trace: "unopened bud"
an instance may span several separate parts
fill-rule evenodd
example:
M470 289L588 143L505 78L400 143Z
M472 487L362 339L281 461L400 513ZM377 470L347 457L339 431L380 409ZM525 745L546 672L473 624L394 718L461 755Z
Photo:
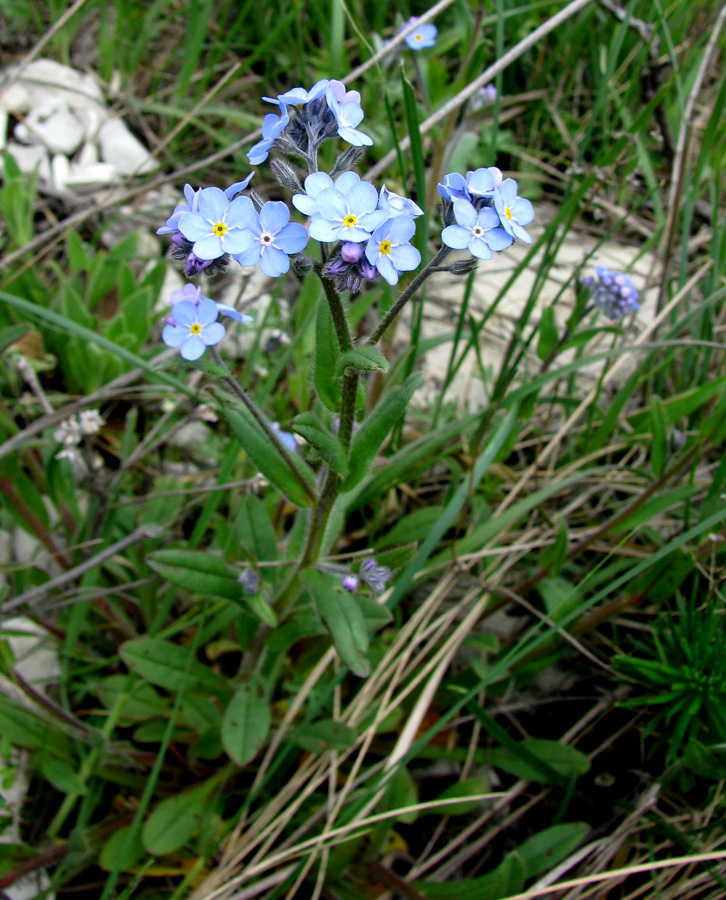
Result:
M364 253L364 249L361 244L352 242L344 242L340 249L340 253L343 260L349 263L354 263L359 261L362 257Z
M281 186L294 193L303 193L303 188L295 172L287 162L279 158L273 158L270 163L270 167L275 178Z
M314 262L311 258L304 254L300 253L292 257L292 266L294 273L301 277L310 273L314 267Z
M330 174L332 178L339 173L353 169L363 154L362 148L356 147L350 147L341 153L336 160Z
M470 258L457 260L451 264L450 269L451 273L458 276L469 274L477 268L478 260L472 257Z

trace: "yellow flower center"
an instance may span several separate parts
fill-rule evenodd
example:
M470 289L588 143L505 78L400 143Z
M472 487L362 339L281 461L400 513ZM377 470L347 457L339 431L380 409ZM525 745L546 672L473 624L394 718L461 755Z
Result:
M196 335L200 334L202 332L202 328L200 324L198 323L194 323L190 328L191 334Z
M357 225L357 218L354 214L349 214L344 218L343 223L346 228L353 227Z
M386 239L380 243L379 248L381 254L385 255L389 254L392 248L391 242Z
M222 236L228 231L226 224L223 222L217 222L213 227L213 233L218 236Z
M505 214L507 218L507 219L511 221L512 217L512 213L510 208L509 207L505 207Z
M417 41L421 41L422 39L422 35L420 34L416 34L415 36L415 40Z

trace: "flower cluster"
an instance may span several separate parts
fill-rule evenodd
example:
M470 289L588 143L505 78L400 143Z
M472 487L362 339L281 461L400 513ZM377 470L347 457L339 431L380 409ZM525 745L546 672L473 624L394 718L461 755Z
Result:
M438 189L444 203L444 221L446 226L442 232L442 242L452 249L469 249L472 255L482 259L491 259L493 251L499 252L511 245L515 238L530 244L532 239L524 227L534 219L534 209L529 201L518 196L517 182L512 179L504 179L500 170L496 166L468 172L466 178L458 173L447 174Z
M292 196L293 205L301 212L311 217L309 235L320 242L340 242L326 264L324 275L335 279L339 290L357 291L363 279L372 280L378 271L390 285L396 285L400 272L414 270L421 262L420 252L409 243L415 231L414 218L424 213L412 200L390 192L384 184L379 193L370 182L362 181L356 173L347 171L334 180L324 172L313 173L305 179L305 193Z
M589 276L582 279L582 284L590 290L591 298L598 309L608 318L615 321L621 321L628 313L637 312L640 308L638 291L634 287L630 278L623 273L613 273L605 267L596 267L597 282L593 277Z
M369 136L357 129L364 116L360 101L360 92L347 90L341 81L324 79L319 81L308 91L298 86L274 98L263 97L264 101L277 105L280 115L270 114L264 118L262 139L248 153L248 159L253 166L263 163L275 143L283 150L307 158L314 156L322 143L337 136L354 147L369 146L374 142ZM294 118L290 118L289 107L296 107Z
M375 594L381 594L385 591L387 584L391 577L391 572L389 568L377 564L376 559L372 557L367 559L361 564L358 575L351 573L344 576L342 580L342 586L349 592L354 594L357 590L362 580Z
M253 322L252 317L242 314L225 304L219 304L201 294L201 289L191 284L186 284L183 289L171 292L170 297L172 307L171 314L167 317L161 338L168 347L180 348L181 356L188 361L194 361L202 356L208 346L217 344L224 336L225 330L222 324L217 321L220 314L241 322Z

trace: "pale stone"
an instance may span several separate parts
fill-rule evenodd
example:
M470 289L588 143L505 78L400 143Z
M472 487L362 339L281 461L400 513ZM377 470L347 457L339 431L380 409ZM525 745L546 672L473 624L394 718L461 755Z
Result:
M0 106L6 111L18 114L24 114L30 110L32 105L31 92L20 82L16 82L4 88L0 83ZM11 71L8 71L7 75L11 75Z
M15 662L15 668L29 683L42 687L59 678L61 670L57 645L48 631L28 617L18 616L3 621L2 628L4 632L16 631L23 634L7 637Z
M51 178L51 169L49 156L47 150L41 145L24 146L9 140L6 150L12 155L21 171L25 174L30 175L37 171L39 177L48 183Z
M75 163L70 166L70 173L67 179L67 187L72 188L79 192L91 191L112 185L118 176L118 172L114 166L108 163L99 163L83 166Z
M78 166L88 166L97 164L99 161L98 149L94 143L88 142L84 144L79 153L76 162Z
M33 144L41 143L52 153L63 153L69 156L76 151L86 135L83 124L60 99L46 103L37 105L27 116L24 123L18 123L14 132L16 139Z
M61 193L65 191L67 181L71 171L71 167L67 157L62 154L56 154L52 159L51 163L52 179L53 184L56 190Z
M114 118L106 120L98 132L102 160L115 166L118 171L124 176L147 173L153 171L158 168L158 162L152 158L148 151L141 143L129 130L121 119Z
M0 107L0 152L5 148L7 142L8 120L8 114L6 110Z

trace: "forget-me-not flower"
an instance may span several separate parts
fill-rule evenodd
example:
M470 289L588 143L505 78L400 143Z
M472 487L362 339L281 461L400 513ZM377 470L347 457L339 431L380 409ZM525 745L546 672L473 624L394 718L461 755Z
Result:
M374 266L390 286L397 284L400 272L413 270L421 263L421 256L418 250L409 243L415 232L415 223L409 216L401 215L388 219L375 229L366 246L366 257L369 263Z
M292 198L293 206L306 216L313 216L318 212L317 207L317 198L320 193L327 188L331 188L335 186L332 178L327 173L319 171L311 174L306 177L304 181L305 194L294 194Z
M286 204L280 201L267 201L258 214L252 207L245 216L245 226L251 235L251 244L242 252L233 254L234 258L243 266L252 266L258 264L263 273L271 277L277 277L287 272L290 266L289 255L298 253L304 249L308 240L307 232L301 224L289 222L290 213Z
M499 217L492 207L484 207L478 211L468 200L454 200L453 207L456 223L445 227L442 232L443 243L453 249L469 249L472 255L478 258L487 260L492 258L492 251L502 251L513 243L513 237L499 226Z
M397 194L389 191L384 184L380 190L379 194L378 209L386 212L387 216L391 217L397 215L408 215L414 218L424 215L424 211L412 200Z
M410 33L405 37L405 42L411 49L418 50L434 46L437 33L437 27L430 23L424 23L419 25ZM417 21L416 17L411 17L403 27L406 28Z
M360 93L356 91L346 91L343 82L331 80L326 91L326 99L328 106L336 121L338 135L352 146L369 146L374 143L371 137L358 130L356 126L363 120L364 114L360 102Z
M262 139L249 150L247 156L251 165L259 165L266 160L269 152L278 136L282 133L289 123L289 116L286 105L279 101L280 115L270 114L266 115L263 122L262 131Z
M531 243L532 239L523 226L529 224L535 217L534 209L530 201L517 196L517 181L507 178L494 193L494 205L503 228L511 235L527 243Z
M180 302L189 302L195 305L199 305L200 299L205 299L201 293L201 288L187 282L182 289L171 291L169 298L172 308L171 315L166 319L167 324L175 325L174 310L175 306ZM217 309L221 314L241 323L250 323L254 321L252 317L239 312L229 305L221 303L216 303Z
M184 214L197 211L199 198L203 189L199 188L195 191L188 183L184 185L183 191L186 203L177 205L165 224L156 230L156 234L179 234L179 221ZM231 185L223 191L229 201L247 187L254 173L250 173L247 178Z
M315 197L317 210L311 221L309 229L310 236L320 241L362 241L367 240L376 227L387 218L386 212L378 209L378 193L371 182L361 181L356 172L345 172L337 179L334 186L323 190Z
M226 253L235 254L246 250L251 246L252 238L245 225L250 213L255 211L252 202L248 197L238 197L231 202L220 188L212 187L202 190L198 198L197 211L184 214L179 221L179 231L192 245L192 251L197 258L204 260L213 260Z
M162 339L167 346L180 348L181 356L188 361L194 361L202 356L207 346L219 343L225 335L224 327L217 321L218 313L217 304L211 299L200 296L197 304L186 299L174 304L174 324L166 324L162 332Z
M387 567L379 565L373 557L364 560L360 567L359 574L361 578L375 593L380 594L386 589L386 586L391 577L391 570Z

